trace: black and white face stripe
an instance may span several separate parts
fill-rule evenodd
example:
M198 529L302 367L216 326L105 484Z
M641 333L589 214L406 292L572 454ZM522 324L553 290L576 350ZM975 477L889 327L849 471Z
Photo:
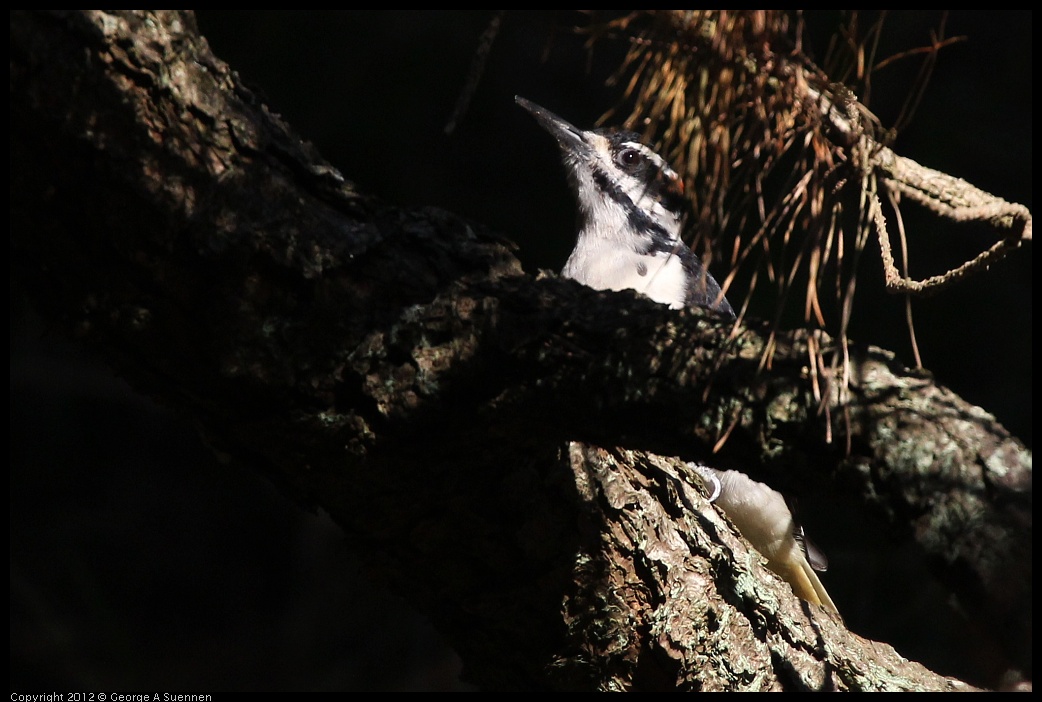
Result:
M681 240L682 219L691 207L684 196L682 180L663 158L641 142L638 134L628 131L598 130L580 130L551 112L522 98L517 98L518 104L527 109L558 142L578 201L580 222L575 246L561 274L598 289L635 289L658 301L677 308L692 305L712 308L733 317L733 310L720 293L720 287L699 259Z
M681 218L687 207L681 178L659 155L640 142L637 134L626 131L597 130L584 133L584 150L569 160L573 169L585 169L590 173L593 183L606 200L616 203L625 212L631 231L658 238L679 238Z
M583 188L592 185L602 194L607 202L614 202L624 210L632 231L656 237L679 238L681 218L687 207L681 178L661 157L641 142L638 134L628 131L604 130L583 131L555 114L518 96L516 102L531 113L558 141L579 192L579 199L583 200Z
M660 221L652 218L646 210L636 205L631 198L609 174L605 173L603 169L594 168L592 174L593 181L600 192L607 198L617 203L620 208L624 210L629 229L635 233L647 235L653 240L661 241L663 245L676 241L677 237L673 227L668 228ZM652 246L651 242L643 242L634 241L633 246Z
M644 202L646 198L653 202L660 203L665 211L673 214L678 217L683 213L687 205L682 180L679 175L661 156L639 141L639 135L626 131L600 132L608 139L611 159L619 174L620 181L625 181L625 176L631 177L642 190L638 196L632 192L627 193L636 202Z

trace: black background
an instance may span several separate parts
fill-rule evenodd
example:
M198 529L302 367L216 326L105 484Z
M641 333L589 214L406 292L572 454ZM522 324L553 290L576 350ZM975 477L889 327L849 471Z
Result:
M11 639L12 691L115 691L165 689L200 692L228 689L467 690L458 680L459 664L445 643L406 603L360 578L349 540L322 515L302 514L259 477L218 466L187 423L144 399L40 324L15 292L12 305ZM571 28L582 15L508 12L469 109L452 135L444 134L489 12L198 12L199 23L217 56L229 62L292 126L363 192L400 205L436 205L484 223L519 243L525 270L559 269L571 246L574 211L554 143L512 99L518 93L588 127L617 100L619 90L603 85L618 63L618 47L599 45L590 52ZM1031 208L1031 12L953 12L945 34L967 39L943 50L915 120L896 140L895 151ZM833 567L824 579L849 625L862 635L892 643L905 656L979 683L994 684L993 646L978 640L948 608L914 552L888 550L886 530L870 524L838 529L844 505L820 506L808 516L808 530L830 555ZM1031 446L1031 246L986 273L913 306L924 363L942 383L989 412ZM911 362L902 300L881 293L878 258L864 257L852 333L856 341L885 346ZM991 244L976 227L943 227L912 217L916 264L931 275ZM880 56L925 45L939 12L893 12L887 23ZM919 64L913 58L876 75L869 106L890 126ZM820 58L838 13L808 13L810 52Z

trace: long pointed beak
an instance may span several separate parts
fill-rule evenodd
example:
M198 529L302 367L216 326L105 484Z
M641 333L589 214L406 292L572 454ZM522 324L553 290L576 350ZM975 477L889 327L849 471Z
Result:
M520 96L515 96L516 103L534 116L543 128L549 132L556 138L562 149L572 153L585 153L590 148L586 137L586 133L552 112Z

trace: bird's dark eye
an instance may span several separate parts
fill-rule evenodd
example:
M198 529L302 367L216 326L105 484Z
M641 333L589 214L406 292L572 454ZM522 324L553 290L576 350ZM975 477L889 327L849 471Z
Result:
M643 161L643 154L635 149L626 148L617 153L616 160L619 166L629 171L632 171L639 167Z

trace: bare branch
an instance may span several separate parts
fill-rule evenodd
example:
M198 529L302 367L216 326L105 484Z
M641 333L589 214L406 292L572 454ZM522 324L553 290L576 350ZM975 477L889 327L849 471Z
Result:
M829 91L813 87L808 80L796 80L807 96L807 104L816 105L831 128L850 146L855 160L874 183L876 178L887 191L904 196L943 218L956 222L982 221L989 224L1001 237L996 243L972 259L944 274L921 280L914 280L900 273L895 266L888 232L877 194L869 185L870 213L880 243L887 287L891 292L926 293L956 282L975 272L986 269L1031 240L1031 213L1024 205L1011 203L981 190L963 180L923 166L910 159L899 156L873 139L863 127L861 117L867 110L855 102L849 91L841 92L841 98Z
M189 414L224 454L264 472L300 503L324 507L359 545L372 573L411 601L451 637L474 678L490 689L964 689L964 685L903 660L891 648L855 637L838 621L802 606L698 495L682 463L655 455L703 458L730 433L714 462L747 469L778 486L844 486L933 556L952 593L992 632L1025 636L1022 605L1030 588L1030 453L989 416L878 349L851 348L850 381L839 385L816 359L833 345L826 335L730 326L706 313L674 312L636 295L599 293L564 280L524 276L509 244L483 227L441 210L395 208L360 194L257 99L207 47L188 12L53 12L12 13L12 273L48 317L99 352L138 389ZM768 343L775 347L769 372L759 365Z

